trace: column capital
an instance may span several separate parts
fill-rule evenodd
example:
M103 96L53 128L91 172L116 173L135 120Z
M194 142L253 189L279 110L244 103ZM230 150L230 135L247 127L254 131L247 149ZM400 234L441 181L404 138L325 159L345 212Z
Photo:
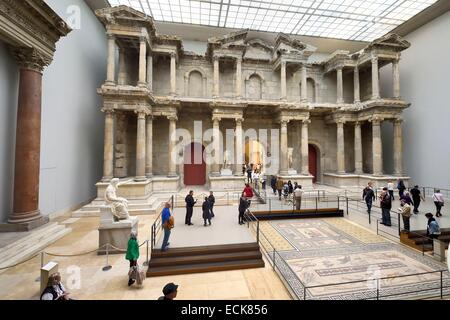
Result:
M176 52L170 52L170 54L169 54L171 58L176 58L177 55Z
M215 55L212 57L213 62L219 62L220 58L219 56Z
M178 119L177 115L168 115L167 118L169 121L178 121Z
M371 61L373 64L376 63L378 63L379 58L377 57L379 56L372 56Z
M344 119L336 119L335 122L337 125L344 125L347 121Z
M111 32L107 32L107 39L110 40L116 40L116 35Z
M355 121L354 123L355 127L360 127L362 125L362 121Z
M384 118L383 118L379 116L373 116L373 117L369 119L369 123L370 122L374 125L380 125L383 120L384 122Z
M281 62L281 66L285 68L287 64L287 62L283 60Z
M236 124L242 125L242 124L244 121L244 119L242 118L235 118Z
M236 62L238 63L242 63L243 59L241 56L237 56L236 58Z
M110 107L104 107L101 109L101 113L102 112L106 114L114 114L115 112L114 108Z
M23 48L11 48L11 52L14 58L22 69L31 70L40 73L42 73L45 67L51 63L51 59L46 57L39 53L39 51L33 48Z
M393 118L391 121L395 124L402 124L404 121L404 119L400 117L396 117L398 118Z
M307 125L311 123L311 120L309 118L301 120L303 125Z
M342 71L343 70L343 66L337 66L336 69L336 71Z
M287 124L291 121L288 119L281 119L279 122L282 127L287 126Z
M220 122L222 118L219 116L213 115L212 120L214 122Z
M141 42L146 42L147 39L146 36L142 36L142 34L139 38L140 42L143 43Z
M356 64L354 68L354 72L358 72L359 70L359 66Z

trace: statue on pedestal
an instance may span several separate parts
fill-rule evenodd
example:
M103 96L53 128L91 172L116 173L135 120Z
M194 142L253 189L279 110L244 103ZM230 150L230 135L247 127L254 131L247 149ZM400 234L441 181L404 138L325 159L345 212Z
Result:
M293 168L293 148L288 148L288 168L291 169Z
M114 177L111 181L105 192L105 201L110 207L115 221L126 220L130 218L128 211L128 202L126 198L118 197L116 193L119 186L120 180Z

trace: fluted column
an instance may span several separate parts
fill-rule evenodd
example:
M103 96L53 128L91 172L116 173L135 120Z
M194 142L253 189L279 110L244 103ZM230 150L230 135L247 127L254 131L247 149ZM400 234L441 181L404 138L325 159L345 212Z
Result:
M176 123L179 119L175 116L170 116L168 117L169 123L169 171L168 176L171 177L176 177L177 175L176 167L177 163L177 156L174 152L176 143Z
M344 103L343 94L343 78L342 67L338 67L337 70L337 103Z
M354 143L355 163L355 173L358 174L362 174L363 172L363 167L362 148L362 144L361 127L361 123L359 122L355 122Z
M337 124L337 172L340 174L345 174L345 150L344 129L344 121L338 119Z
M395 119L394 122L394 174L397 175L402 175L403 173L403 143L402 124L403 120L401 119Z
M382 150L381 127L381 123L382 119L376 117L371 119L372 125L372 136L373 140L372 144L373 162L373 174L378 176L383 175L383 159Z
M105 122L104 145L104 156L103 175L102 182L108 182L113 178L114 174L114 163L113 165L114 159L114 113L113 109L105 108L101 110L105 113Z
M307 89L307 70L306 65L303 64L301 68L301 102L308 102Z
M379 72L378 61L378 57L373 57L371 61L372 63L372 99L380 99L379 84Z
M301 143L301 173L304 175L310 175L309 168L309 123L311 123L310 119L306 119L302 121Z
M111 85L115 85L115 36L111 34L108 34L108 46L107 67L107 76L106 83L104 84Z
M395 99L399 99L400 97L400 76L399 63L399 59L395 59L392 64L393 78L393 96Z
M217 117L213 117L213 142L214 154L211 174L216 176L220 175L220 125L220 121L221 119Z
M147 56L147 66L146 64L147 70L147 84L150 91L151 92L153 92L153 57L150 52Z
M119 52L119 65L118 84L121 85L126 85L127 77L126 58L126 56L125 49L121 48Z
M220 80L219 73L219 57L215 56L213 58L213 65L214 71L213 78L213 98L218 98L219 96L219 84Z
M153 116L149 115L146 120L146 157L145 174L147 178L151 178L153 175Z
M287 95L286 78L286 63L287 62L283 61L281 63L281 100L285 100L287 99Z
M280 174L283 175L287 175L288 173L288 140L287 125L289 121L287 120L282 120L280 124L281 124L280 141Z
M147 87L147 78L146 80L147 74L147 46L145 37L141 37L140 40L139 62L139 76L138 85L141 87Z
M239 57L236 62L236 98L241 98L242 96L242 59L243 58Z
M146 180L146 148L146 111L140 110L136 110L135 112L137 115L137 133L136 156L136 172L135 181L142 181Z
M170 69L170 94L171 96L175 96L176 94L176 54L177 53L173 52L169 55L171 56Z
M236 118L236 127L235 140L235 144L236 148L235 153L236 160L235 165L234 175L237 176L241 176L243 175L242 171L243 157L243 134L242 125L243 119L241 118Z
M359 103L360 101L360 88L359 71L359 67L357 66L355 66L354 71L354 103Z

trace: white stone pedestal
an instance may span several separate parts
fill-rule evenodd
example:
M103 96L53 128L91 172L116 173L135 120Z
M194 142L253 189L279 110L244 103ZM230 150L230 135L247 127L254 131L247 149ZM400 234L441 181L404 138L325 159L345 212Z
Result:
M446 252L445 244L443 241L439 241L438 239L433 239L433 258L438 261L441 262L445 262L445 250Z
M233 174L232 170L225 168L223 170L222 168L220 172L221 176L233 176Z
M314 177L311 175L300 175L296 174L298 175L278 175L278 179L282 179L284 181L289 181L289 179L292 183L293 184L296 182L304 188L307 187L313 187L313 181Z
M100 208L101 214L99 230L99 249L98 254L102 255L106 254L106 247L102 247L107 244L111 245L108 249L108 254L125 254L130 236L131 232L135 232L138 233L138 223L139 221L137 217L131 217L126 220L121 220L117 222L113 221L111 210L108 206L103 206ZM110 247L114 246L115 248Z
M245 185L246 177L244 176L214 176L210 175L209 178L210 186L210 190L213 191L241 191L244 189Z
M297 170L293 169L289 169L288 171L288 175L297 175L298 174Z

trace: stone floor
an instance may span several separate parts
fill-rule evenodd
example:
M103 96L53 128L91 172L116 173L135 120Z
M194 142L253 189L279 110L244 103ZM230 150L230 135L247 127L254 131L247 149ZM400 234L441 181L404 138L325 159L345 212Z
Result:
M97 256L95 252L82 254L96 249L98 242L98 218L88 218L74 219L66 217L61 219L72 228L72 232L44 250L52 255L45 255L45 262L54 261L59 263L59 268L66 286L76 299L113 299L117 300L126 299L148 299L153 300L161 296L161 289L167 282L174 282L180 285L178 299L292 299L277 275L266 262L266 268L161 277L146 279L142 288L127 286L128 263L122 254L110 256L108 262L113 268L106 272L101 270L106 264L106 256ZM0 272L0 299L39 299L39 284L36 280L40 273L40 256L11 269ZM140 216L139 231L139 239L142 243L147 237L155 216ZM142 245L141 252L140 265L145 261L146 251L146 246ZM194 216L198 216L199 212L195 211Z

